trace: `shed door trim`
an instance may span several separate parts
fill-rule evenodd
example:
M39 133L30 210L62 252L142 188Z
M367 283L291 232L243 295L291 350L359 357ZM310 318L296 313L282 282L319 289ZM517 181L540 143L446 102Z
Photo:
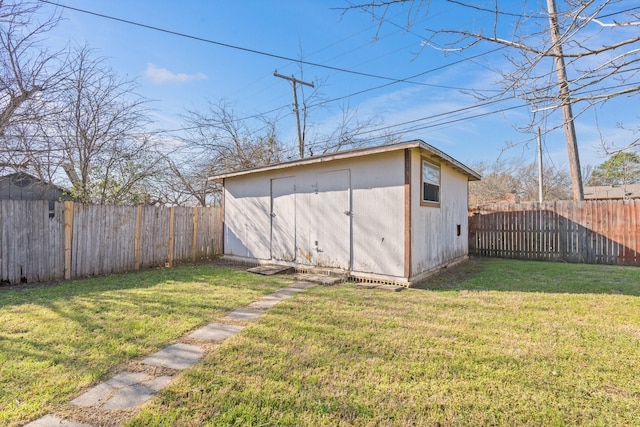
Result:
M404 254L404 276L408 279L411 275L411 226L412 224L411 213L411 153L410 149L404 149L404 167L405 171L404 188Z

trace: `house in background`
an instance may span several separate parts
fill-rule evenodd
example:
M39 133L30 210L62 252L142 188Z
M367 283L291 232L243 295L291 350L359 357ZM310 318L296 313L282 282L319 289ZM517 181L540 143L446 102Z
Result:
M591 186L584 186L584 196L585 200L623 200L640 199L640 184L630 184L626 185Z
M55 209L55 202L69 198L63 188L39 179L29 174L22 172L11 173L0 177L0 200L44 200L49 201L49 214L51 218Z
M6 175L0 177L0 200L45 200L58 201L65 197L65 190L58 186L44 181L24 172L18 172Z
M209 179L222 181L224 189L224 257L245 261L293 266L300 270L325 269L342 271L357 280L408 285L421 279L433 271L468 258L468 182L481 179L477 173L444 153L420 140L354 149L253 169L224 174Z

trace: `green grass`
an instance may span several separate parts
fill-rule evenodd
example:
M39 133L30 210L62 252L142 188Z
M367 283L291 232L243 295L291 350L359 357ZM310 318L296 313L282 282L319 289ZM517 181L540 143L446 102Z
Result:
M203 362L185 373L144 408L128 425L241 426L352 425L356 426L451 425L607 426L640 425L640 271L636 268L476 259L431 278L418 289L397 293L359 289L352 284L313 288L270 309L266 315L210 353Z
M160 269L67 282L49 286L32 286L16 289L0 289L0 425L21 425L42 415L74 397L83 389L110 374L116 373L123 364L152 353L175 340L189 330L223 316L229 311L247 304L285 285L288 279L270 279L226 268L211 266L185 266L172 269Z
M278 304L238 334L213 349L197 367L183 371L175 382L144 406L130 421L129 426L246 426L352 425L357 426L466 426L470 425L589 426L640 425L640 270L636 268L484 259L473 259L429 279L418 288L397 293L356 288L354 284L312 288ZM19 425L62 407L86 387L119 371L127 362L146 356L191 330L286 284L282 282L211 265L156 270L19 290L0 290L0 425Z

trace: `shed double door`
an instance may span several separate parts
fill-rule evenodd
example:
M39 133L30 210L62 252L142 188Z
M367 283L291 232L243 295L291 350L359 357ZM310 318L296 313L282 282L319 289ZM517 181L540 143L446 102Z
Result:
M350 169L318 173L313 183L315 191L296 194L295 177L276 178L271 180L271 259L281 261L295 261L316 266L349 269L351 265L351 222ZM301 253L300 259L296 259L296 253Z

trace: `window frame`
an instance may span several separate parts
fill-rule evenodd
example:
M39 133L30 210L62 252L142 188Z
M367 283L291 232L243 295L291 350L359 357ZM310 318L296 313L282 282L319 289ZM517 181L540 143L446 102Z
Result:
M425 157L421 156L420 160L420 205L428 207L435 207L440 208L442 196L441 191L441 184L442 176L441 167L440 163L434 161ZM424 187L425 182L424 177L424 167L425 163L432 168L437 169L438 173L438 201L429 200L425 200Z

